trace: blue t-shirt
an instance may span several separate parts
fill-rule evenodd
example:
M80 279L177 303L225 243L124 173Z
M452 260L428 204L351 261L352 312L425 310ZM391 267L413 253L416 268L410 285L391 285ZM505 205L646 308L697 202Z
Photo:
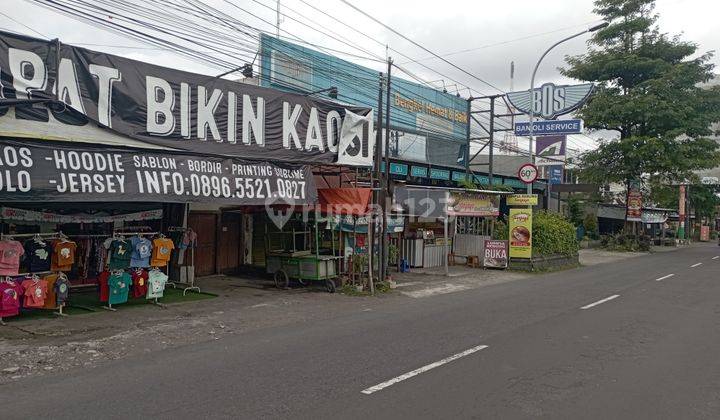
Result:
M127 302L128 298L129 287L132 282L130 274L123 272L123 273L111 275L108 280L109 297L108 302L110 304L119 304Z
M131 256L130 267L138 267L145 268L149 267L150 257L152 253L152 244L150 240L140 237L136 236L131 238L131 242L132 252Z

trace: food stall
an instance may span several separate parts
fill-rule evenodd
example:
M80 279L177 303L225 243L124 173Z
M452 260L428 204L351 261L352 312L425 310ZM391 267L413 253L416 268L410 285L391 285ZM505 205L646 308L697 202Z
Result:
M482 254L483 241L491 236L492 228L489 218L493 220L499 215L499 196L503 192L468 189L454 189L413 186L397 188L394 197L394 207L401 208L403 213L408 219L407 226L401 248L401 255L410 267L430 268L444 266L447 274L448 256L451 252L455 255L478 257Z

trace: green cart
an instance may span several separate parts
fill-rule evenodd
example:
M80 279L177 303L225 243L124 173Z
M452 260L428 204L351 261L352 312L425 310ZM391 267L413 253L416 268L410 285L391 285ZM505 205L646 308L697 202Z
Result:
M333 294L336 290L337 268L341 256L336 256L334 232L330 229L331 241L331 255L324 255L320 253L320 236L318 226L318 216L313 221L306 223L295 221L290 221L281 229L277 231L270 231L266 229L266 272L272 275L276 286L280 288L288 288L290 279L296 279L301 285L306 286L312 281L323 281L327 291Z

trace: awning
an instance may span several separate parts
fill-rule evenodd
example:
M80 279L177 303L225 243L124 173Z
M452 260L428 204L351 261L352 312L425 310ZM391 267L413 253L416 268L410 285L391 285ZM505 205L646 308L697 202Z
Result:
M324 213L331 214L354 215L359 216L367 214L369 210L370 199L372 191L370 188L328 188L326 189L318 189L318 195L319 209Z

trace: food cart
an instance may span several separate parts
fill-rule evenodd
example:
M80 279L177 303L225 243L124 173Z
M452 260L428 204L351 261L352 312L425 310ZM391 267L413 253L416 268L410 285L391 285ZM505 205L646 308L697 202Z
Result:
M330 254L321 253L320 224L327 221L321 220L319 214L315 212L313 220L309 221L297 220L290 220L279 231L271 231L266 226L266 272L273 275L275 285L279 288L288 288L290 279L296 279L301 285L306 286L311 281L323 281L327 292L335 293L336 287L335 280L338 276L337 263L341 257L336 253L335 240L333 230L329 230L331 236L330 240L331 244Z

